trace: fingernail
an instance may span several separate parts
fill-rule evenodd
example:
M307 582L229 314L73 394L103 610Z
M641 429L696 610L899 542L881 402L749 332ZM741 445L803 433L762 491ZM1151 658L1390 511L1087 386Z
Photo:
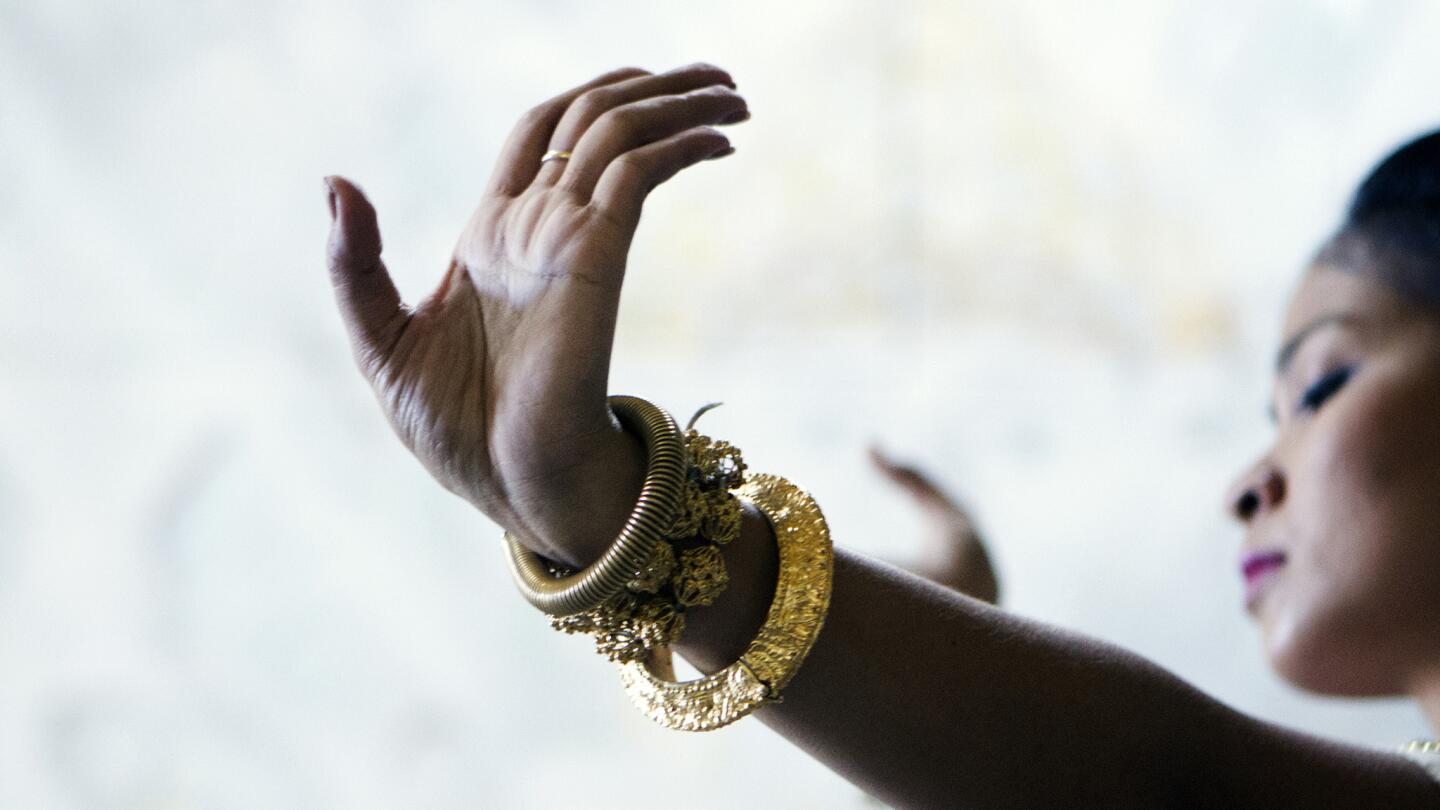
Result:
M711 155L707 160L714 160L729 156L736 151L734 146L727 146L727 147Z
M327 203L332 222L335 219L337 212L336 196L332 178L331 176L327 176L322 179L325 187Z
M747 120L752 116L748 109L738 111L727 116L720 122L723 124L736 124Z

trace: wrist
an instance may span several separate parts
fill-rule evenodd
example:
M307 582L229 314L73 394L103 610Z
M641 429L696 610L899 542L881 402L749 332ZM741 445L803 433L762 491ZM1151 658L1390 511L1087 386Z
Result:
M702 610L687 612L686 632L675 649L701 671L707 674L721 670L742 655L764 621L774 596L779 567L779 559L775 536L768 520L753 505L745 504L739 538L723 547L722 552L730 579L730 586L713 604Z
M616 539L636 505L646 471L646 451L641 439L612 423L572 445L574 461L549 478L533 497L526 499L529 513L518 521L524 526L517 534L532 548L567 566L581 568L598 559Z

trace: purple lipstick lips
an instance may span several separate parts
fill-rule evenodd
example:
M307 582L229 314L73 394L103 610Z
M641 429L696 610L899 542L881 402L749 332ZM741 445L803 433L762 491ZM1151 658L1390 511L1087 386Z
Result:
M1258 551L1244 555L1241 562L1241 568L1245 583L1245 599L1247 607L1252 609L1270 578L1286 563L1286 553L1279 551Z

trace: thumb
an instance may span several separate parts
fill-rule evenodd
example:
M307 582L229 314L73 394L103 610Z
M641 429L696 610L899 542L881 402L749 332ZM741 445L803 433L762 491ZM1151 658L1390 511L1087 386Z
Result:
M337 175L324 178L332 221L328 247L329 274L339 309L350 337L357 361L367 374L372 373L376 362L384 360L408 318L409 311L402 302L381 258L382 245L375 210L358 187Z

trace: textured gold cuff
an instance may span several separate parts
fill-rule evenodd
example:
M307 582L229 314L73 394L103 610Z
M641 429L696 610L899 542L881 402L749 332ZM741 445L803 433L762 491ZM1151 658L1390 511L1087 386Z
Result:
M635 705L656 723L679 730L708 731L733 723L765 703L779 701L781 689L790 682L816 641L829 608L833 575L833 547L826 522L817 504L805 491L776 475L751 475L735 495L757 507L767 518L776 536L779 555L779 571L774 598L764 624L739 661L710 676L686 682L669 681L655 671L667 669L664 660L621 664L621 680Z
M729 583L724 558L716 544L731 542L738 533L742 513L738 499L727 490L741 485L746 467L739 449L687 429L685 440L687 462L685 491L680 508L648 563L627 582L624 590L606 600L600 607L568 615L551 617L551 626L561 632L591 634L598 652L615 662L643 661L656 649L676 643L684 629L688 609L713 603ZM551 576L560 578L575 572L552 564L546 565Z
M686 454L683 436L671 415L644 399L625 396L611 396L608 403L625 428L641 437L648 453L647 472L637 504L615 542L597 561L577 573L558 577L551 574L543 558L526 548L508 532L504 535L512 576L525 599L549 615L565 616L596 608L623 591L627 582L647 565L680 506L686 483Z

